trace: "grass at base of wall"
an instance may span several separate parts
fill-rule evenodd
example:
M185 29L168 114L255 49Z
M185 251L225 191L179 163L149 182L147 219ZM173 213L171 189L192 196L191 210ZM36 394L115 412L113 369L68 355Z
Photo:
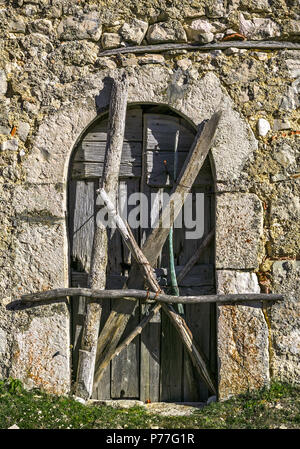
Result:
M251 429L300 428L300 387L276 382L272 383L271 388L245 394L221 403L213 403L200 410L196 410L191 416L169 417L150 414L143 407L136 407L128 409L117 409L107 406L83 405L69 397L60 397L44 393L39 390L26 391L19 380L12 379L0 381L0 429L6 429L15 424L22 429L149 429L153 428L166 429Z

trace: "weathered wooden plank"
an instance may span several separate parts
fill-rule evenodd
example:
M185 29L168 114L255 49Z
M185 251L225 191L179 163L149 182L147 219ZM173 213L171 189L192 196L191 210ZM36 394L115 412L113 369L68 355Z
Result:
M71 271L71 286L76 287L87 287L88 285L88 273L84 272L80 272L72 270Z
M95 383L94 382L92 396L93 399L104 400L111 399L111 387L110 383L111 379L111 366L109 363L104 370L102 377L99 382ZM111 309L111 305L109 300L101 300L101 316L99 329L103 328L104 325L110 313ZM107 281L108 283L108 278Z
M103 163L79 162L74 162L72 172L72 179L95 179L103 176ZM137 166L130 162L120 164L120 178L135 177L141 177L141 166Z
M108 274L107 276L106 285L106 289L111 290L118 289L122 289L125 285L127 278L128 277L120 275L114 274ZM83 272L71 271L72 286L77 287L87 287L88 283L88 274Z
M196 369L194 367L186 350L184 348L183 359L183 396L182 400L185 402L199 402L200 394L200 384L202 383L196 381L197 375Z
M184 267L182 266L175 266L176 274L179 278L178 285L181 287L198 287L208 285L215 285L215 280L214 265L210 264L204 264L198 265L198 264L193 266L189 273L183 278L179 277Z
M215 292L215 286L216 285L212 284L210 285L191 287L180 287L180 295L183 297L205 297L201 295L213 295ZM210 302L209 300L206 302ZM193 301L189 302L192 303L192 302Z
M147 169L147 184L153 187L158 187L173 186L174 182L172 174L174 170L174 152L160 151L146 151ZM202 185L212 185L213 181L209 164L207 159L207 163L204 163L193 185L201 184ZM188 154L187 152L178 152L177 173L177 178L181 168Z
M202 352L206 357L209 362L210 356L210 323L211 325L210 316L210 304L196 304L194 305L189 305L189 307L186 307L186 320L193 334L193 337L198 344ZM209 395L209 392L207 387L204 383L201 378L195 370L193 370L194 381L198 386L198 400L202 401L206 401ZM188 400L197 400L197 398L191 398Z
M192 268L189 274L185 276L181 281L180 279L178 286L181 287L193 287L214 286L215 284L214 266L211 264L204 264L200 265L197 265ZM154 269L156 277L161 286L170 286L169 269L167 268L158 268ZM107 288L111 289L120 287L113 287L113 285L124 285L128 277L122 276L112 275L108 275L108 282L111 287L110 288L107 284ZM175 266L176 275L180 274L184 266Z
M129 202L128 200L131 195L140 191L140 177L135 178L120 180L119 185L119 211L123 213L123 217L127 219L135 208L137 206L133 204L128 204ZM121 242L123 258L123 273L128 276L129 271L131 266L131 260L132 258L131 253L127 246L123 242L121 236ZM139 230L140 229L136 228L131 230L136 240L139 241Z
M135 108L133 109L128 109L126 115L126 126L124 134L124 142L131 141L142 141L142 108ZM102 141L106 142L107 138L107 133L108 119L104 119L96 123L88 132L83 138L82 141L83 143L89 141L95 142L98 141Z
M84 270L81 274L81 279L72 280L71 285L74 287L87 287L87 274L90 268L91 251L94 232L94 182L90 181L70 181L69 188L69 201L71 206L70 213L70 247L72 266L77 268L77 270ZM82 333L86 311L86 298L82 296L78 296L75 300L71 302L72 316L72 358L73 374L75 378L78 362L78 353L81 345Z
M139 381L140 359L140 339L138 335L129 345L124 348L122 352L111 361L111 396L113 399L122 398L139 398ZM129 250L123 242L120 234L117 230L114 234L112 245L110 244L109 252L115 261L110 266L111 272L128 273L126 265L131 263L131 254ZM130 194L139 190L139 179L128 179L124 180L121 186L119 185L119 194L127 194L127 200ZM130 318L123 335L124 339L138 325L139 319L139 307L137 302L135 310ZM127 211L129 214L134 206L132 205L127 205ZM138 231L136 228L132 230L136 237ZM114 301L113 307L117 306L120 301ZM140 151L139 157L141 161L141 145L139 144ZM120 203L120 198L117 199Z
M160 401L182 401L182 368L183 346L177 333L174 327L170 322L170 320L164 312L162 315L162 335L161 358L160 392Z
M217 377L218 366L217 359L217 308L216 304L212 303L210 305L210 350L209 361L211 372Z
M73 187L70 191L70 195L74 195L73 228L71 231L71 257L73 266L76 265L78 270L89 272L91 259L91 253L94 231L94 201L95 203L94 194L94 181L71 181Z
M202 295L215 293L215 282L213 265L214 255L212 254L214 245L207 246L213 237L213 233L208 232L211 228L213 221L213 207L211 203L211 196L208 192L204 198L204 235L209 237L202 239L203 248L198 239L189 241L190 251L186 251L182 253L182 260L185 264L178 277L178 282L183 286L180 290L180 295ZM185 308L187 322L197 343L208 361L211 369L211 354L216 355L216 346L212 347L211 340L211 335L212 325L215 329L216 324L211 315L211 305L207 303L194 305L187 304ZM209 394L209 390L191 363L190 358L184 357L184 401L207 401ZM207 279L207 283L200 284L193 286L193 282L189 282L189 275L194 280L197 272L202 276ZM196 195L199 191L199 187L194 185L193 192ZM196 203L192 205L195 209ZM215 375L215 371L210 371ZM211 282L208 281L211 276Z
M140 354L141 362L140 385L140 400L145 401L149 400L152 402L156 402L160 400L160 355L161 317L160 311L159 313L155 314L141 333L141 356ZM149 305L142 305L141 310L141 319L147 316Z
M177 280L180 285L185 286L183 285L190 286L194 284L189 284L191 276L196 275L198 278L198 273L200 269L200 275L203 275L205 271L199 267L201 265L195 265L199 260L200 256L207 247L212 240L215 232L213 228L205 237L204 237L196 251L188 261L185 265L178 270L178 276ZM214 281L214 269L211 273Z
M300 44L296 42L282 41L239 41L233 40L235 41L223 41L205 44L195 43L171 43L142 46L132 46L103 51L98 55L101 57L130 53L134 54L139 53L156 53L173 50L203 51L220 50L224 50L231 47L246 49L280 50L285 49L300 50Z
M144 401L150 400L152 402L159 401L160 397L160 366L161 344L161 312L157 312L150 320L141 333L141 347L140 362L141 366L140 379L140 398ZM147 210L141 212L150 218L148 223L142 224L140 231L140 244L144 243L151 229L151 219L156 220L159 213L159 202L157 197L151 205L151 192L153 191L147 183L147 163L146 159L147 137L147 129L145 115L144 116L143 160L142 175L140 191L147 196L148 204L143 206L148 206ZM149 319L149 305L141 305L141 321ZM161 285L161 271L158 267L155 272L158 283Z
M193 142L196 131L192 129L187 129L185 121L185 126L182 125L182 119L176 117L157 114L144 114L145 119L147 150L151 150L169 151L174 152L176 131L179 131L178 152L188 152Z
M114 358L111 362L111 395L112 399L122 398L139 399L139 377L140 339L138 335L132 342L123 349L121 353ZM136 307L123 334L124 338L136 327L139 321L139 309Z
M99 162L104 163L105 155L105 150L106 142L89 142L83 142L78 148L75 155L74 160L76 162ZM136 165L141 165L141 142L124 142L122 150L121 163L125 163L130 162Z

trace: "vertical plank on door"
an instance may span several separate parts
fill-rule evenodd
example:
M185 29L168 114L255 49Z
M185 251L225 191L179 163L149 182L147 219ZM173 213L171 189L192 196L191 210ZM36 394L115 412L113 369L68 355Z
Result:
M211 351L211 341L210 343L212 317L211 316L211 304L194 304L186 306L186 321L192 332L194 337L200 348L206 357L210 365ZM189 359L185 353L184 374L184 401L206 401L209 395L209 391ZM210 195L206 192L210 190L209 186L194 186L192 190L194 194L199 193L204 193L204 215L205 219L204 224L204 236L208 233L212 226L211 207L211 200ZM205 264L209 264L211 260L210 254L212 250L210 245L201 256L197 265ZM186 252L182 256L181 263L185 263L191 255ZM205 287L197 286L197 294L201 293L205 294ZM189 246L191 248L199 246L199 238Z
M112 360L111 365L111 398L139 398L140 356L140 338L138 335L119 355ZM123 275L127 275L131 265L131 254L121 240L118 245L112 245L110 249L114 254L114 259L115 265L110 266L111 273ZM139 191L140 178L129 178L120 180L119 195L125 195L127 190L127 199L130 194ZM139 303L130 318L123 335L122 339L126 337L137 325L139 321ZM127 215L137 206L133 205L128 205ZM132 229L135 238L138 239L138 229ZM114 301L116 306L120 301ZM119 232L116 233L120 239L121 239Z
M162 334L161 357L161 368L160 391L160 401L182 401L182 373L183 351L183 346L174 327L167 316L162 311Z
M140 399L143 401L151 400L151 402L156 402L160 400L159 381L160 383L160 369L161 313L155 315L141 333L141 343L140 364L141 368L140 373ZM144 115L143 126L142 175L140 191L147 197L148 202L142 210L142 214L147 217L148 222L143 224L140 229L140 240L141 246L144 244L151 230L152 225L159 213L159 203L160 189L151 189L147 183L147 159L146 157L148 145L148 133L149 129L147 115ZM146 305L141 305L141 310L140 319L144 319L148 309ZM152 205L151 198L151 193L157 194Z
M69 205L70 211L69 215L71 260L72 269L78 272L88 273L90 268L90 262L91 250L94 232L94 181L80 181L70 180L69 185ZM72 356L73 378L75 378L77 369L78 357L78 351L81 343L82 331L86 310L86 301L84 297L76 297L71 301L72 313L72 333L73 349ZM87 276L80 281L73 281L72 286L77 287L87 287Z

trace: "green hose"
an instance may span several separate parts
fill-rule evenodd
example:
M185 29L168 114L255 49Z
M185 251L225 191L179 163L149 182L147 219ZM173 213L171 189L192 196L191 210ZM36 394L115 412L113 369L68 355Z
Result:
M175 267L174 260L173 238L173 227L170 228L169 237L169 253L170 267L171 287L171 294L174 296L179 296L179 290L177 282ZM177 304L178 312L179 314L184 315L184 309L182 304Z
M169 234L169 262L170 266L171 288L171 294L175 296L179 296L179 290L177 282L175 267L174 259L173 236L173 226L171 226ZM174 158L174 162L173 179L175 183L176 178L177 164L178 152L179 130L177 130L175 138ZM182 304L178 304L177 306L179 314L184 315L184 308Z

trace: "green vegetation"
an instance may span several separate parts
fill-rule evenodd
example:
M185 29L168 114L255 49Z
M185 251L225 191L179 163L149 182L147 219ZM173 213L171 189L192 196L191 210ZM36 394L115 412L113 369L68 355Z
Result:
M83 405L68 397L60 397L47 394L38 390L26 391L19 380L11 379L0 381L0 428L4 429L16 424L21 428L32 429L53 429L57 428L66 429L76 428L99 429L129 429L138 428L145 429L149 428L162 429L180 428L223 429L288 428L300 428L300 387L279 383L272 383L271 388L245 394L221 403L214 403L200 410L196 410L191 416L168 417L151 414L141 407L136 407L129 409L115 409L109 406Z

